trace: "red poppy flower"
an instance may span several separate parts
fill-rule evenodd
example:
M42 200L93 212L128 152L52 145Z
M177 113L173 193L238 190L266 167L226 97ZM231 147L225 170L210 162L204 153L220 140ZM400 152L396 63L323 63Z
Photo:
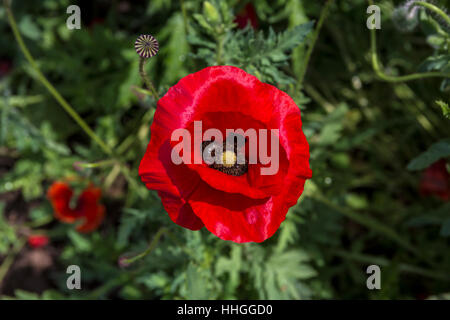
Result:
M151 139L140 165L139 172L142 180L149 189L157 190L163 204L171 219L179 225L192 230L198 230L204 226L211 232L222 239L237 242L261 242L273 235L285 218L288 209L296 203L303 191L305 180L311 177L312 173L309 167L309 147L301 128L300 110L289 96L275 87L261 82L255 77L238 68L230 66L216 66L207 68L183 78L159 100L151 129ZM203 129L216 128L226 136L226 129L279 130L279 152L278 171L272 175L263 175L261 169L267 167L261 163L251 163L217 166L204 163L196 164L183 163L175 164L171 158L174 145L171 137L174 130L183 128L193 133L194 121L202 121ZM193 149L193 157L200 150ZM246 142L245 149L251 147Z
M48 191L48 197L50 200L54 210L55 217L61 221L67 223L73 223L81 219L83 223L76 227L79 232L89 232L95 230L102 223L105 213L105 209L103 205L99 204L99 200L101 197L101 190L91 185L86 188L77 199L77 203L75 209L70 208L70 204L73 194L72 190L65 182L54 182Z
M238 24L238 28L243 29L250 23L250 24L253 29L257 29L258 27L258 20L254 6L250 3L247 3L245 7L237 14L235 18L235 22Z
M30 235L28 238L28 244L33 248L39 248L44 246L48 244L49 243L49 239L47 236L43 235Z
M450 175L446 168L446 159L441 159L430 166L423 172L422 177L420 183L420 193L423 195L435 195L441 198L442 200L447 201L450 199Z

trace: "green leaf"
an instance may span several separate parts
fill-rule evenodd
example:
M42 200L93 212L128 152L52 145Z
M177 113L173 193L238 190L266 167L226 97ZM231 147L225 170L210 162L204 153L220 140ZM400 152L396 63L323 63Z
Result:
M193 14L194 19L198 22L198 24L202 27L207 31L212 33L213 31L213 29L206 20L204 16L200 14Z
M425 61L422 62L418 69L422 72L433 71L440 71L449 66L450 64L450 54L445 54L447 55L440 55L428 57Z
M16 298L22 300L39 300L39 296L37 293L25 291L26 290L16 289L14 292Z
M450 119L450 108L448 104L441 100L436 101L436 103L441 107L443 115L447 118Z
M197 300L201 300L210 299L209 291L207 285L207 281L206 277L202 273L200 268L192 263L188 267L186 273L186 279L187 299Z
M279 36L277 41L278 45L277 49L281 51L291 50L301 43L303 43L306 37L311 31L313 28L315 22L311 21L306 23L299 25L283 33Z
M295 222L294 210L289 210L286 220L283 222L280 228L277 246L276 248L277 252L283 252L288 246L290 244L294 243L297 239L298 237L297 226Z
M174 83L179 79L185 76L188 72L186 65L186 58L189 52L189 46L186 37L186 31L184 27L183 17L180 13L176 13L168 20L166 25L159 34L160 41L166 44L160 49L160 54L163 59L164 71L161 80L161 85L170 85Z
M431 35L427 37L427 42L431 47L435 48L439 48L444 45L445 41L446 43L446 39L443 35L437 34L435 35Z
M29 39L37 41L41 38L41 32L31 16L27 15L21 19L21 20L18 26L18 27L20 31L24 36L29 38Z
M426 151L415 158L408 164L407 169L412 171L419 170L426 168L435 162L442 158L450 156L450 141L446 140L442 140L432 145L427 151Z
M76 231L72 229L68 232L68 235L76 249L82 252L86 252L91 250L91 243L87 238Z
M226 285L226 294L225 298L232 298L232 295L240 284L240 273L242 265L242 247L239 245L232 245L230 258L223 257L219 257L216 264L216 275L220 277L223 274L229 273L228 281Z
M346 195L346 201L349 206L350 207L354 209L363 209L368 207L368 201L366 197L362 195L355 193L350 193Z

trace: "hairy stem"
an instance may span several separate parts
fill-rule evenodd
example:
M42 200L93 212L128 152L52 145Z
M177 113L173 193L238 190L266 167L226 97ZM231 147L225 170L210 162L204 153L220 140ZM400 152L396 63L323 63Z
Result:
M157 245L160 239L164 233L168 232L168 229L164 227L161 227L157 232L146 250L139 254L131 258L126 259L125 258L124 263L129 265L130 264L134 263L134 262L143 258L152 252Z
M183 19L184 28L186 33L188 32L188 21L187 12L185 7L184 0L180 0L180 5L182 13Z
M157 92L153 84L150 80L145 70L145 63L147 59L142 57L140 57L139 68L139 73L144 83L148 90L150 90L156 101L159 100L159 97Z
M47 89L63 108L72 118L85 132L90 138L98 144L105 153L111 155L113 154L112 150L102 139L98 137L95 133L89 126L78 114L72 107L61 95L55 88L47 79L44 75L40 70L37 64L29 51L22 38L18 30L16 22L13 14L8 2L8 0L3 0L4 4L7 14L9 23L12 30L15 38L22 52L36 74L38 79Z
M389 82L402 82L420 79L426 78L437 77L450 77L450 73L434 72L413 73L408 75L400 76L392 76L385 73L382 69L381 63L379 61L377 54L377 49L375 29L371 29L370 31L371 55L372 65L375 72L378 77L383 80ZM414 3L416 4L423 5L421 1ZM374 1L369 0L369 4L372 5Z
M21 250L27 241L25 239L21 239L17 241L13 247L13 249L8 254L1 265L0 266L0 284L1 284L6 274L13 263L16 256Z
M310 41L300 73L297 80L297 87L301 86L303 82L311 56L315 46L315 44L318 38L323 24L328 13L330 7L333 2L333 0L327 0L327 1L321 11L319 18L319 20Z
M216 61L217 65L221 65L222 63L222 54L224 41L224 37L223 36L219 36L217 40L216 51Z
M335 210L350 219L390 239L395 242L399 245L417 256L423 257L410 243L399 235L392 229L388 227L367 215L362 215L357 212L345 209L340 206L335 204L329 200L325 197L316 193L313 195L309 195L309 197L323 203L327 206Z
M107 159L109 160L97 161L99 162L88 163L78 162L76 165L82 168L92 169L97 168L109 166L111 166L117 163L118 162L114 159Z
M430 10L434 12L444 19L449 26L450 24L450 17L441 9L433 4L422 1L416 1L412 4L415 6L421 6Z
M143 196L135 180L131 176L128 168L116 158L113 150L100 138L96 134L82 118L78 114L73 108L61 95L53 85L48 81L39 68L24 42L18 30L14 16L7 0L3 0L5 6L9 22L12 30L21 50L37 75L38 80L43 84L63 108L84 131L94 142L98 144L105 153L114 158L106 161L112 163L117 162L118 169L124 176L129 184L137 189L139 194ZM150 81L149 81L143 68L145 61L141 61L140 70L144 80L156 99L159 98L157 93Z
M134 262L143 258L152 252L157 245L162 235L166 235L167 236L179 247L187 254L193 257L193 253L183 244L178 241L178 240L172 233L169 229L165 227L161 227L157 232L146 250L139 254L131 258L125 259L123 262L128 265L134 263Z

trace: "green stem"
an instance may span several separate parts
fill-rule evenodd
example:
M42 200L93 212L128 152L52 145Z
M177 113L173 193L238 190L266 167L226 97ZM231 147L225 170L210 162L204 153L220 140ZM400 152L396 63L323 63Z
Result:
M117 277L110 280L105 283L105 284L94 290L85 298L88 300L97 299L105 295L111 290L116 287L120 286L126 283L132 278L132 274L124 273Z
M8 16L8 20L16 40L18 43L21 50L37 75L38 79L47 89L59 103L63 108L85 132L89 136L98 144L105 153L113 157L114 157L114 152L108 145L101 140L89 126L78 114L72 107L46 78L40 70L38 66L24 42L18 30L14 16L7 0L4 0L4 5ZM138 191L140 190L135 181L130 176L128 168L116 159L111 159L106 161L117 162L120 170L124 175L127 180L132 186L136 187ZM144 62L141 57L140 72L149 89L151 90L155 99L159 99L157 92L147 77L144 69L143 69L145 61Z
M147 196L145 192L142 192L142 190L140 187L140 186L132 176L129 169L126 165L120 165L119 167L120 171L124 176L127 181L130 185L130 186L134 188L139 195L139 196L143 197Z
M163 227L161 227L155 235L151 242L150 242L149 246L146 250L139 254L131 258L125 259L124 262L126 264L131 264L138 260L142 259L143 258L152 252L157 245L160 239L164 233L168 232L167 228Z
M4 260L2 264L0 266L0 285L12 264L13 263L16 256L21 250L27 241L25 239L21 239L16 242L16 243L11 251Z
M187 12L185 7L184 0L180 0L180 5L182 13L184 26L185 31L186 35L188 31L188 23Z
M193 256L193 252L190 251L184 244L180 243L180 242L169 229L165 227L161 227L155 235L148 247L145 251L131 258L126 259L124 260L125 264L131 264L138 260L142 259L143 258L152 252L158 243L162 235L165 235L172 240L173 243L184 251L187 255L192 256Z
M104 180L104 188L107 190L109 190L112 185L117 177L118 177L121 171L120 169L120 165L118 164L117 164L113 166L111 170L108 174Z
M35 72L39 81L42 83L63 108L72 118L85 132L88 135L97 143L106 154L112 155L112 149L99 138L95 133L88 125L78 114L71 106L60 94L55 88L47 79L40 70L37 64L29 51L22 38L18 30L16 22L14 16L10 7L8 3L8 0L4 0L4 4L7 14L9 23L14 35L17 42L22 52L29 63Z
M222 54L224 41L224 37L223 36L219 36L217 40L216 51L216 61L217 65L221 65L222 63Z
M426 8L434 12L440 16L445 20L448 25L450 25L450 17L441 9L433 4L422 1L416 1L412 4L415 6L421 6Z
M150 80L145 70L145 63L147 59L142 57L140 57L139 66L139 73L148 90L150 90L156 101L160 100L159 99L159 96L153 84Z
M347 259L353 260L361 263L374 264L381 266L389 266L391 263L385 258L368 255L357 253L353 253L347 252L343 250L333 250L332 253L337 256ZM444 274L438 271L426 269L412 265L403 263L399 263L398 266L399 271L407 273L411 273L416 274L421 276L435 279L439 280L450 281L450 276Z
M150 96L153 96L153 92L150 91L146 89L135 86L133 86L132 89L133 90L137 91L139 93Z
M105 160L92 163L88 163L78 162L77 165L82 168L86 168L90 169L108 166L116 164L118 162L114 159L107 159L109 160Z
M309 85L305 85L305 91L308 95L320 105L324 108L327 113L330 113L335 109L334 105L329 102L313 87Z
M87 299L97 299L102 296L106 295L109 291L116 287L123 285L130 281L134 278L140 275L148 269L143 266L140 269L124 273L120 275L116 278L110 280L101 286L90 293L87 297ZM134 262L144 257L153 251L159 241L160 237L164 234L168 236L177 246L183 249L188 255L193 256L193 253L177 240L175 236L166 228L162 226L152 240L147 250L135 257L125 260L124 262L129 264Z
M415 73L407 75L401 76L392 76L387 74L383 71L377 55L377 50L375 29L370 29L371 54L372 66L377 76L381 79L388 82L402 82L420 79L426 78L437 77L450 77L450 73L435 72L431 72ZM425 6L423 2L418 1L414 4ZM369 0L369 4L372 5L374 1ZM430 5L436 9L440 9Z
M52 215L48 215L43 218L39 220L37 220L27 223L25 223L25 225L31 228L37 228L47 224L54 220Z
M297 87L300 87L302 85L312 53L315 46L315 44L319 36L321 29L333 0L327 0L327 1L322 9L320 14L318 23L315 29L308 47L305 57L297 82Z
M309 195L310 198L314 199L323 203L329 207L335 210L348 218L366 227L371 230L383 235L417 256L423 258L421 254L406 240L399 235L392 229L388 227L367 215L362 215L356 212L343 208L340 206L335 204L322 195L316 193L313 195Z
M147 135L145 131L149 128L149 123L151 120L154 114L155 110L155 108L151 108L153 109L150 109L143 115L141 119L141 123L137 131L137 135L139 139L143 138L148 139ZM116 153L117 155L121 155L127 151L132 145L138 141L135 135L131 135L127 137L118 145L116 149Z

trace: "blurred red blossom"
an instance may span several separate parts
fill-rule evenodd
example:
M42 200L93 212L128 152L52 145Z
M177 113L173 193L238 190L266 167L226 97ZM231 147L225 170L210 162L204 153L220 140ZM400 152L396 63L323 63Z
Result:
M448 201L450 197L450 175L446 168L446 159L441 159L430 166L423 172L421 180L419 189L421 194L425 196L430 195L435 195L439 197L444 201Z
M69 206L73 195L73 190L64 182L57 181L52 184L48 191L47 195L53 207L55 216L59 220L66 223L73 223L79 220L84 221L76 227L77 231L85 233L90 232L98 228L104 218L105 212L105 207L99 203L101 196L101 190L93 186L92 184L85 188L78 198L74 210Z
M48 244L49 243L49 239L47 236L43 235L30 235L28 238L28 244L33 248L39 248L44 246Z
M258 20L254 6L250 3L247 3L245 7L237 14L235 18L235 22L238 24L238 28L243 29L250 23L250 24L253 29L257 29L259 25Z
M0 78L4 77L5 76L10 73L10 72L12 68L12 62L9 60L4 59L0 59Z

